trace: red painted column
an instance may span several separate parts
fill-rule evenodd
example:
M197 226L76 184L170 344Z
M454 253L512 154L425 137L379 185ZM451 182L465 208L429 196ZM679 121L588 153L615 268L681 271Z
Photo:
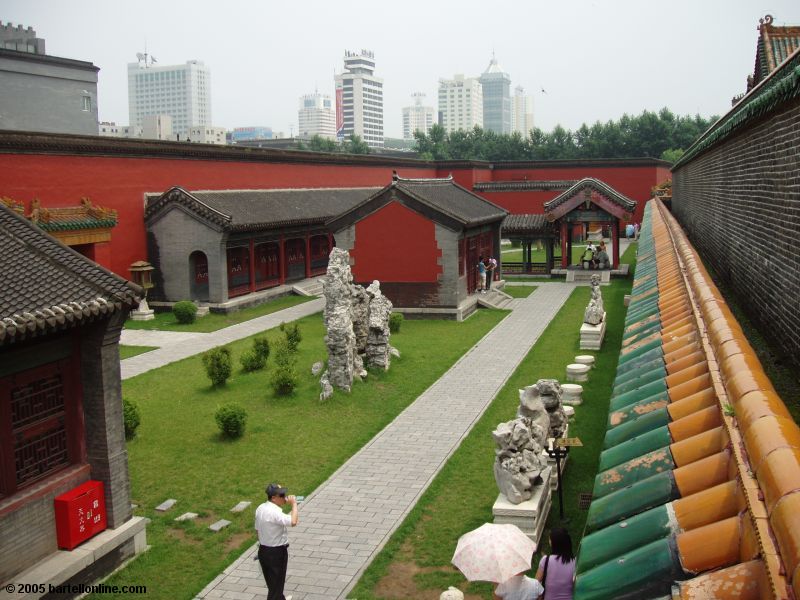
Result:
M569 258L568 238L568 229L566 221L562 220L560 224L561 246L562 257L561 258L561 267L566 269L569 265L570 256Z
M284 237L282 234L279 239L279 284L282 285L285 283L286 271L285 260L285 256Z
M252 238L249 243L249 287L251 293L255 292L255 260L254 245L254 241Z
M612 227L612 240L614 256L612 263L612 268L616 270L619 266L620 260L619 252L620 248L619 243L619 223L616 221Z
M308 233L306 233L305 240L305 249L306 247L305 256L305 274L306 278L311 278L311 252L310 237Z

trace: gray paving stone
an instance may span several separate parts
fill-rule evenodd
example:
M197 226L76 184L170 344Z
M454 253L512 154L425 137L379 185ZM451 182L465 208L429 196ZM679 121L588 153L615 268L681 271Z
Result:
M231 524L231 521L222 519L210 525L209 529L214 532L217 532Z
M238 513L243 511L247 508L252 504L250 501L241 501L235 506L231 509L231 513L232 512Z
M177 503L177 499L169 499L156 506L155 509L157 511L164 512L170 509Z

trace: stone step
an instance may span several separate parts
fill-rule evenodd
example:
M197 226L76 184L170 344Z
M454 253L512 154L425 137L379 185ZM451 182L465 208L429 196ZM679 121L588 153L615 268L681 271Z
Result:
M302 281L292 287L293 292L299 295L308 297L317 296L321 296L323 292L322 278L317 278L315 279L310 279Z

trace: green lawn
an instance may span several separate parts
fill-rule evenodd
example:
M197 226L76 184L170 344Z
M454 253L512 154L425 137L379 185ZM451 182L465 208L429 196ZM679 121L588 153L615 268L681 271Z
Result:
M508 252L503 252L502 257L502 262L523 262L522 248ZM585 251L586 246L573 244L572 251L572 260L571 264L577 264ZM546 254L544 249L538 250L533 248L531 252L531 260L535 263L544 263L546 260Z
M516 286L506 285L503 289L504 292L513 297L518 298L525 298L535 291L536 286Z
M204 333L211 332L258 317L262 316L312 300L314 298L294 295L289 295L277 298L266 303L229 313L211 313L199 318L193 324L181 324L177 322L171 311L157 313L154 320L146 321L134 321L129 319L125 323L125 328L130 329L199 332Z
M589 287L578 287L464 441L378 556L365 572L350 595L361 600L387 598L389 588L394 599L400 589L403 597L435 597L435 593L452 585L489 600L494 586L484 583L469 584L450 563L458 537L492 519L491 509L498 493L492 471L494 448L491 431L501 422L513 419L518 405L518 389L544 378L564 379L565 367L578 354L587 352L579 350L579 328L590 293ZM625 314L622 297L631 291L631 279L617 280L602 290L608 321L603 350L595 353L596 366L584 388L584 404L576 408L576 420L570 427L570 437L579 436L584 445L572 451L565 473L564 490L565 513L576 548L584 527L586 514L577 508L578 492L592 490L607 419L609 395L617 363ZM559 523L558 500L555 494L546 530ZM632 262L636 250L633 246L623 257L623 262Z
M141 346L119 345L120 355L120 360L122 360L156 349L156 347L148 346Z
M280 481L296 493L306 495L327 479L336 469L401 412L506 315L505 311L480 310L465 322L406 320L390 341L402 353L387 372L371 373L366 383L357 383L350 395L338 392L325 403L320 403L318 378L310 376L311 364L325 358L322 317L318 314L299 320L303 338L298 355L299 386L293 397L275 398L267 385L272 356L265 372L242 374L238 367L238 356L252 344L248 339L231 344L236 368L233 377L220 389L211 388L202 368L199 355L122 382L124 397L137 401L143 419L136 438L128 443L133 502L139 506L135 513L152 519L146 531L151 549L108 580L109 585L147 585L148 597L168 599L191 598L256 540L252 529L254 508L263 501L265 484L271 480ZM212 415L219 404L230 401L240 402L249 411L245 436L237 441L221 440ZM154 507L168 498L176 498L178 504L165 514L154 512ZM216 535L207 526L222 517L233 523ZM240 500L251 500L254 504L240 515L228 511ZM175 523L174 518L187 511L201 514L195 522ZM273 340L281 333L275 329L266 334Z

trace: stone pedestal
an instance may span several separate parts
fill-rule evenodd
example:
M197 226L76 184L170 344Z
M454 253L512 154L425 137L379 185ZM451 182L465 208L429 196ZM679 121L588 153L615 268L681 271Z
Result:
M528 537L538 545L550 510L552 489L551 481L557 478L549 467L542 471L542 482L534 487L532 498L519 504L511 504L503 494L499 494L493 506L494 524L513 524L520 528Z
M565 406L564 409L565 414L570 421L574 418L575 414L575 410L573 406Z
M590 368L594 368L595 364L595 357L591 355L577 355L574 360L575 363L588 365Z
M198 305L196 314L196 318L198 318L206 315L209 314L210 310L208 306L200 306Z
M152 320L155 318L153 310L149 308L146 299L142 299L137 309L130 312L130 318L135 321L145 321Z
M583 382L588 381L588 375L590 367L586 365L577 363L567 365L566 370L566 378L568 382Z
M582 323L580 330L580 349L599 350L601 349L606 327L605 313L603 320L597 325L591 325L587 323Z
M582 404L582 397L583 387L578 384L571 384L562 384L562 404L570 406L574 406Z

